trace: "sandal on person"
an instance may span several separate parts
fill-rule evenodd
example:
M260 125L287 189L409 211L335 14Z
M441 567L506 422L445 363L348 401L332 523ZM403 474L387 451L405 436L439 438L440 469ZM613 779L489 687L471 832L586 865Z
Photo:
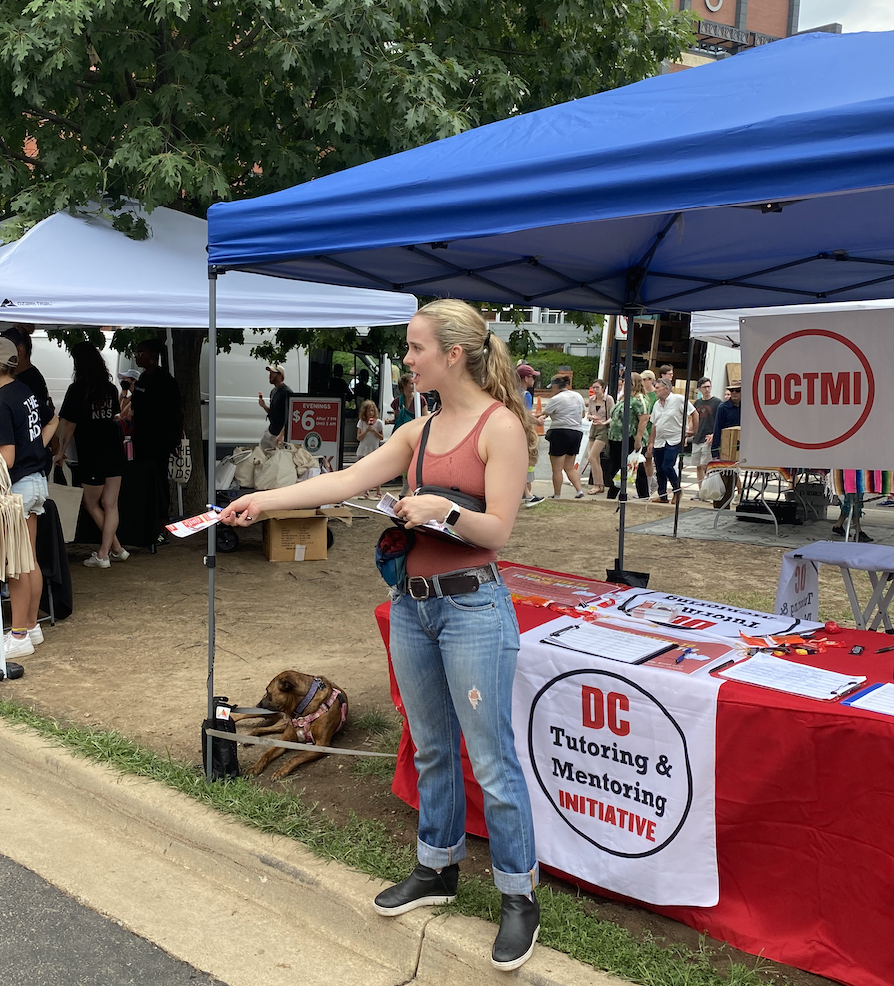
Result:
M596 495L600 494L604 492L604 487L600 486L601 487L594 487L587 491L589 495Z

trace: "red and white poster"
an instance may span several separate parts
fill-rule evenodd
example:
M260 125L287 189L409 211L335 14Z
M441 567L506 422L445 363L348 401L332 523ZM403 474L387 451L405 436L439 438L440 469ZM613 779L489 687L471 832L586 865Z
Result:
M522 634L513 698L513 720L517 748L531 797L538 857L543 863L599 886L652 904L713 907L719 899L714 803L716 706L721 680L623 663L558 648L541 642L550 632L574 622L566 616Z
M327 470L335 471L340 468L342 416L342 398L292 396L289 402L289 411L286 429L286 442L302 445L313 456L324 459Z
M742 317L740 323L743 380L740 461L745 465L853 469L894 467L894 428L890 427L891 413L888 378L894 363L894 309Z

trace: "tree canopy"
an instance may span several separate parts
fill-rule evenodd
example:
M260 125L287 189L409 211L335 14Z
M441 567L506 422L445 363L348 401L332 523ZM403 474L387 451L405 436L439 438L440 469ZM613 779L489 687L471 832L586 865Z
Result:
M636 81L656 72L662 60L676 57L689 39L689 19L670 10L670 0L489 0L128 0L0 0L0 215L32 222L60 209L103 197L133 196L148 208L166 204L201 216L213 201L263 194L515 114Z
M121 204L130 197L149 209L164 205L202 216L214 201L265 194L483 124L639 80L656 72L664 59L674 60L691 40L690 15L674 12L667 0L311 0L0 0L0 239L10 240L53 212L99 203L117 212L116 228L138 239L149 232ZM187 407L187 431L193 435L200 426L198 415L198 341L174 338L177 372L192 407ZM305 330L279 333L281 346L327 344L350 348L345 333L337 341ZM392 352L393 335L379 328L370 342Z

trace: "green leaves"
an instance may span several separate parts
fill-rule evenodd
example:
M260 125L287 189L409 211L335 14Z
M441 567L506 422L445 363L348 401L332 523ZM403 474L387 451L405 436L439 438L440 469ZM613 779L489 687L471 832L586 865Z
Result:
M215 0L214 4L174 0L30 0L0 0L0 216L16 213L30 220L104 194L134 196L150 207L172 203L200 215L215 200L269 192L489 122L624 83L655 72L662 59L675 56L688 39L688 18L670 11L666 0L491 0Z

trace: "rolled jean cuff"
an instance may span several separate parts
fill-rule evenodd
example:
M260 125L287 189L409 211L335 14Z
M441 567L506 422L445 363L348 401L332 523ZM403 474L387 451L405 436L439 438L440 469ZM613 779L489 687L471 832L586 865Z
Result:
M534 866L530 871L518 874L506 873L494 867L493 872L494 883L498 891L503 894L527 894L532 892L539 882L539 864L535 862Z
M465 834L459 841L454 847L443 848L430 846L417 838L417 858L419 863L433 869L440 869L460 862L466 858Z

